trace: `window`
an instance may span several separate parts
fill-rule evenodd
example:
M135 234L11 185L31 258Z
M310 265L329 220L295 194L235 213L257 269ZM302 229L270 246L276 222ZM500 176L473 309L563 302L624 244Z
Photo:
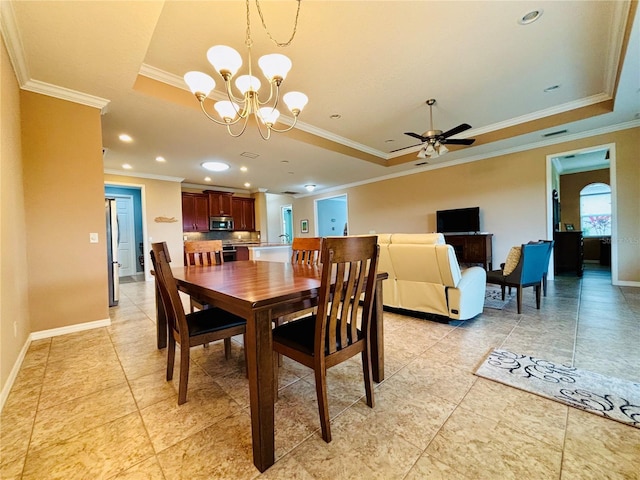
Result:
M580 206L581 228L584 237L611 236L611 187L602 183L594 183L583 188L580 194Z

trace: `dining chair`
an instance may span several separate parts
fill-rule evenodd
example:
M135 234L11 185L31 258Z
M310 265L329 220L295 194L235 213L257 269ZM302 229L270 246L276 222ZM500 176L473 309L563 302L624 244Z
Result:
M185 266L198 265L205 266L222 264L224 261L222 252L223 248L221 240L205 240L201 241L184 241L184 254ZM202 310L208 307L205 301L192 297L190 299L190 311L193 312L195 308Z
M331 441L330 423L327 396L326 370L360 353L361 354L367 405L374 408L370 339L370 327L379 253L376 236L356 237L329 237L322 240L322 268L317 313L275 327L273 331L273 350L314 370L322 436L326 443ZM358 308L363 293L362 308ZM360 327L358 321L360 311Z
M175 353L176 343L180 344L180 372L178 398L178 406L186 402L191 347L223 339L228 340L235 335L246 333L246 320L216 307L211 307L191 313L185 314L175 279L165 255L166 247L166 242L152 243L151 258L168 322L168 340L166 381L172 380L175 360ZM225 344L225 358L229 358Z
M316 265L319 263L322 239L321 237L297 237L293 239L292 246L291 264L311 264Z

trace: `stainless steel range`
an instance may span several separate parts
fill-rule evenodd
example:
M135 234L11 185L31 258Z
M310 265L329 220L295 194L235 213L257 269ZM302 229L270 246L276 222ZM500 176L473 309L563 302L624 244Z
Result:
M234 245L228 244L224 244L223 247L223 258L225 262L231 261L235 261L236 259L236 249Z

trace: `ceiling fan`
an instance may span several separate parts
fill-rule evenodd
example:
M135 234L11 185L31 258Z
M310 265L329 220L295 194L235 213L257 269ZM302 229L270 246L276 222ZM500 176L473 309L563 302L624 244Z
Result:
M430 130L426 131L422 135L411 132L405 132L406 135L419 139L421 142L426 143L421 149L418 154L418 158L435 158L448 152L445 144L458 145L471 145L476 139L448 139L450 137L472 128L469 124L463 123L445 132L433 129L432 106L436 103L436 99L428 99L425 103L429 106L430 112Z

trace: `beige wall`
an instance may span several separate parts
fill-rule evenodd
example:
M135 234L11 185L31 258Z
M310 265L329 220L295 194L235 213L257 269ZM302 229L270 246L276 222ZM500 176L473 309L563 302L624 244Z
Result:
M168 245L173 265L183 265L183 246L181 184L178 182L105 174L103 178L104 184L123 185L141 187L142 193L143 221L146 221L147 230L145 234L145 271L149 273L150 261L149 253L151 243L166 241ZM167 223L155 221L157 217L176 218L176 222Z
M100 110L21 90L22 140L26 218L30 316L32 331L40 331L109 318L108 307L104 206L101 125ZM99 243L89 243L89 232L98 233Z
M28 286L26 245L26 224L21 156L20 119L20 98L19 87L12 69L3 41L2 40L0 64L0 89L2 93L0 103L0 300L0 386L4 388L13 367L31 331L28 304Z
M430 232L435 230L435 211L443 209L479 206L481 210L481 229L494 234L493 246L494 266L504 260L510 247L534 239L547 238L547 200L546 173L547 155L587 148L611 143L615 144L617 171L617 204L618 236L615 240L618 250L618 279L623 282L640 282L640 221L640 128L634 128L469 163L431 170L425 172L336 191L327 194L299 198L294 201L294 221L304 218L314 219L314 199L347 193L350 234L361 234L370 232Z

